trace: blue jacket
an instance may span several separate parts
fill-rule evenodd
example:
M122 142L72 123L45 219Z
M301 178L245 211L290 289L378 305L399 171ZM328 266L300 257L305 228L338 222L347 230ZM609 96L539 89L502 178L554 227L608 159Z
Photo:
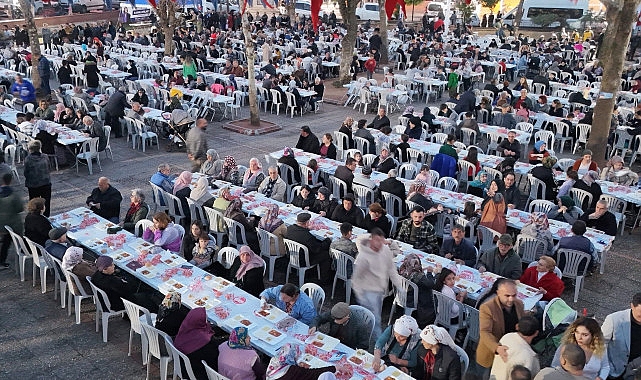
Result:
M610 376L617 377L621 375L625 372L626 366L629 360L631 340L631 309L626 309L611 314L606 317L602 326L602 330L605 342L607 346L607 352L610 363Z
M452 157L445 154L439 153L435 155L433 161L431 165L431 169L437 171L441 177L449 177L456 178L457 170L457 161Z
M291 313L288 315L308 325L312 322L317 315L317 313L312 300L304 292L300 292L298 298L294 304ZM266 289L260 294L260 298L265 298L268 302L270 301L275 304L275 306L284 311L286 310L286 306L280 297L280 292L282 285Z
M24 102L36 102L36 92L34 87L32 83L28 81L23 79L23 83L20 85L15 81L11 87L11 93L19 93L20 98Z

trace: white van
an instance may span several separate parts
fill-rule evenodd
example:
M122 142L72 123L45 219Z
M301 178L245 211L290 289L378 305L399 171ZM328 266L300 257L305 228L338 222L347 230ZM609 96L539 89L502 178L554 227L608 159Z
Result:
M439 13L445 13L445 10L446 6L444 3L440 2L430 2L427 7L427 11L426 12L429 18L434 18L438 17Z
M573 29L580 28L580 20L588 11L588 0L524 0L523 7L523 14L520 25L522 27L541 27L532 22L532 18L541 15L554 14L565 20L569 27ZM507 25L512 25L516 14L516 7L503 17L503 23ZM548 26L553 28L561 26L559 22L555 22Z
M362 20L373 20L377 21L380 20L380 9L378 3L363 3L358 7L356 8L355 12L357 19Z
M71 2L73 12L80 13L86 13L93 10L104 10L104 0L59 0L59 5L63 8L67 8Z

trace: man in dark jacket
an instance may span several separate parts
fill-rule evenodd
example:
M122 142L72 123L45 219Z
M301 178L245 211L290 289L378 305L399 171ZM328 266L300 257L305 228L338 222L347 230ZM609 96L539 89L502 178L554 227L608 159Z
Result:
M343 197L342 202L339 206L335 208L333 213L331 219L337 222L342 223L347 222L353 225L357 226L361 226L363 221L363 214L360 208L355 205L355 199L353 194L349 193Z
M492 91L494 94L493 100L497 98L500 91L498 87L496 85L496 79L492 79L489 84L486 84L483 90L485 90Z
M353 193L352 186L354 178L353 172L355 171L357 164L355 159L351 157L348 157L345 162L345 166L338 166L335 171L334 177L341 180L345 182L347 186L346 193Z
M386 116L386 112L384 108L379 108L377 116L373 119L371 123L367 125L367 128L371 128L380 130L382 127L391 125L389 118Z
M382 192L390 193L399 197L402 201L400 213L404 214L406 208L405 204L406 196L406 190L404 184L396 178L397 176L397 169L391 169L388 173L388 178L380 182L377 193L377 198L382 200ZM396 211L387 209L388 213L392 213Z
M612 236L616 236L617 232L617 223L615 215L608 210L607 202L600 200L596 202L596 208L584 213L579 219L584 221L588 227L597 229L602 231L608 235Z
M354 132L353 136L362 138L366 139L369 143L369 150L366 152L361 152L364 154L376 154L376 143L375 139L369 130L365 128L366 123L366 119L359 119L357 126L358 128L356 132Z
M465 238L465 230L463 226L459 224L452 226L451 233L452 238L448 239L444 239L439 254L444 257L453 260L458 264L463 264L472 267L476 264L477 257L475 248L471 242Z
M513 238L508 234L501 235L497 244L497 248L484 252L478 262L478 268L481 273L488 271L510 279L516 280L519 279L522 274L522 269L520 256L513 250Z
M319 154L320 148L320 144L318 139L316 135L311 132L309 126L302 126L300 130L300 134L299 139L296 145L296 148L300 149L306 152L317 154Z
M474 111L476 103L476 98L474 94L471 89L469 89L460 95L456 105L454 109L455 112L460 115L461 113L470 112Z
M106 124L111 126L114 129L116 138L122 137L122 130L120 127L120 123L119 119L124 116L124 109L130 107L126 98L126 87L122 86L111 95L104 107Z
M497 151L506 157L513 157L517 162L520 157L521 146L520 142L516 138L516 132L510 131L508 134L508 138L502 140L497 149Z
M331 311L320 314L315 318L310 325L309 334L315 333L318 327L329 323L329 335L338 339L347 346L358 349L367 349L369 346L369 337L370 333L368 327L368 323L363 319L364 314L353 311L348 304L344 302L339 302L332 307Z
M521 193L518 187L515 183L515 177L514 173L506 173L504 176L505 190L504 195L505 201L509 208L522 209Z
M117 189L110 185L108 177L100 177L98 181L98 187L92 190L91 195L87 198L86 203L89 208L98 215L115 223L119 222L120 205L122 200L122 195Z
M321 270L321 278L329 278L330 263L329 248L331 240L327 238L320 240L310 233L309 229L311 214L304 212L297 214L297 220L296 224L288 226L285 238L301 244L308 248L309 256L309 264L305 259L301 251L300 258L300 266L319 265ZM324 283L330 280L325 280Z

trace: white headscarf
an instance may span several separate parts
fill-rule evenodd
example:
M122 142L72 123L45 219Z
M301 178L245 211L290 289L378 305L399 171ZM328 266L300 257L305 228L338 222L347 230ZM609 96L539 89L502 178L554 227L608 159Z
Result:
M335 380L337 379L334 373L328 372L324 372L326 373L322 373L318 378L318 380Z
M65 252L62 261L62 268L67 271L71 271L76 265L83 261L83 249L78 247L69 247Z
M446 329L435 325L428 325L423 330L420 335L423 341L429 344L443 344L448 346L455 350L456 350L456 345Z
M416 320L412 316L403 315L395 321L394 326L394 332L403 336L407 337L411 336L419 331L419 328Z
M208 184L207 177L201 175L197 181L196 185L191 191L190 198L197 202L201 203L205 202L213 197L208 191L209 186Z

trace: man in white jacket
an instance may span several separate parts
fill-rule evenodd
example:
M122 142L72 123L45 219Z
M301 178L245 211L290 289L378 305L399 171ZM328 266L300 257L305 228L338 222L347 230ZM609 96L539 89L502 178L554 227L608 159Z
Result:
M539 331L538 327L540 324L534 316L524 316L518 322L516 326L517 332L505 334L499 341L500 345L507 347L507 355L495 355L490 375L490 380L509 380L512 369L517 365L521 365L529 369L533 378L540 370L540 365L537 355L530 346L533 339L538 335Z
M356 240L356 244L359 252L355 262L352 280L352 288L356 294L358 303L374 313L375 318L374 337L380 335L381 331L381 315L383 298L390 280L397 287L401 287L401 277L398 273L397 268L393 260L394 256L388 245L383 231L379 228L375 228L368 234L361 234Z

